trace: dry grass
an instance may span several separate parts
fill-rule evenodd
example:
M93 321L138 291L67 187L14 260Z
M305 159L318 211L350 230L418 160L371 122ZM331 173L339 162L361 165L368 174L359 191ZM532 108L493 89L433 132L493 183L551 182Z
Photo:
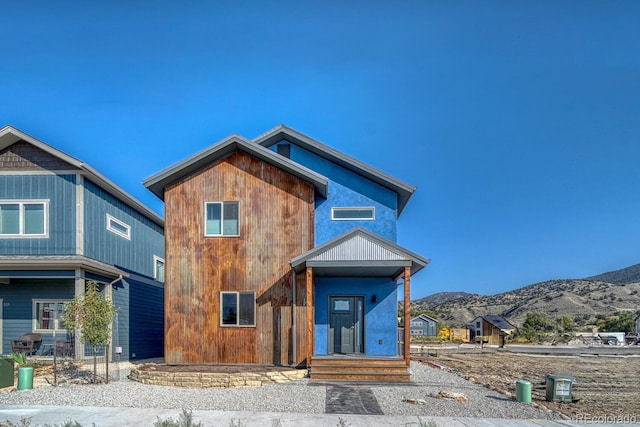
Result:
M558 411L574 419L587 416L594 417L610 416L617 417L623 416L640 418L640 386L639 382L640 370L640 356L540 356L490 352L488 353L442 355L428 359L451 368L470 381L478 383L511 396L515 396L515 382L520 379L532 382L532 403ZM567 375L577 378L572 389L574 398L579 400L573 403L558 403L548 402L545 397L545 375Z

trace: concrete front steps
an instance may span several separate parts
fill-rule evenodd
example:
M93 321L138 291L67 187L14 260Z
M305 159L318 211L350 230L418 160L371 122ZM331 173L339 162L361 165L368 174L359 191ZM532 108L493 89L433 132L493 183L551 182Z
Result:
M406 382L410 381L410 374L408 368L404 359L399 357L373 357L339 356L331 355L333 356L314 356L311 361L310 380L335 381L360 381L383 382Z

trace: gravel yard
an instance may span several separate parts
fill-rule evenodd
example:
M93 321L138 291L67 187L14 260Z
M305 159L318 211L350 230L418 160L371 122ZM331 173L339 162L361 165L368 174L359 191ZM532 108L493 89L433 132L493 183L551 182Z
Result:
M271 386L217 389L198 389L147 385L128 380L124 371L119 381L98 385L82 385L62 384L57 387L45 386L29 390L5 392L0 393L0 405L66 405L181 409L194 410L203 409L232 411L326 413L328 385L310 381L306 379ZM415 362L411 364L412 382L405 385L353 385L353 387L366 387L371 389L385 415L418 415L452 417L533 418L561 418L560 413L517 402L510 397L470 382L455 374L420 363ZM440 391L461 394L468 400L464 401L435 397Z
M640 389L638 377L640 370L640 356L584 355L567 356L553 355L530 355L505 352L487 352L479 354L441 353L437 356L425 359L451 368L457 371L460 376L505 394L515 393L515 382L519 379L529 380L532 385L532 401L554 411L558 411L571 418L588 416L596 417L605 415L611 417L630 416L640 420ZM546 401L545 375L568 375L576 378L572 388L573 396L579 400L574 403L554 403Z

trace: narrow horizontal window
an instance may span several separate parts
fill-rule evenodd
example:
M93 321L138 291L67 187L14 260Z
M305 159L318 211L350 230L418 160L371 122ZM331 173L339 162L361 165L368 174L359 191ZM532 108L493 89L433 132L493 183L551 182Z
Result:
M21 200L13 201L0 201L0 237L46 237L48 232L48 201Z
M375 207L333 207L332 210L332 220L375 220Z
M255 326L255 292L221 292L221 326Z
M239 236L239 202L205 202L205 236Z
M64 303L68 300L33 300L33 331L36 332L52 331L54 330L64 332L66 331L66 327L60 318L60 317L64 310Z
M108 214L107 215L107 230L108 230L120 236L129 240L131 239L131 229L129 225L123 222Z
M165 263L164 259L161 258L154 255L154 279L160 282L164 282L165 280Z

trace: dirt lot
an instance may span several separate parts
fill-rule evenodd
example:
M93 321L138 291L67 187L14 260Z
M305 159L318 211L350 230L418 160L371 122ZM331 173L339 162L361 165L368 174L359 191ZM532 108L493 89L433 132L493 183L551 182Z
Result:
M440 352L437 356L421 359L451 368L460 375L473 382L481 384L505 394L515 396L515 382L520 379L532 382L532 402L550 409L559 411L571 418L612 416L635 417L640 421L640 386L638 382L640 378L640 356L569 356L527 355L503 352L462 353L448 354ZM558 403L548 402L545 397L545 375L569 375L576 378L572 388L574 399L580 399L573 403Z

